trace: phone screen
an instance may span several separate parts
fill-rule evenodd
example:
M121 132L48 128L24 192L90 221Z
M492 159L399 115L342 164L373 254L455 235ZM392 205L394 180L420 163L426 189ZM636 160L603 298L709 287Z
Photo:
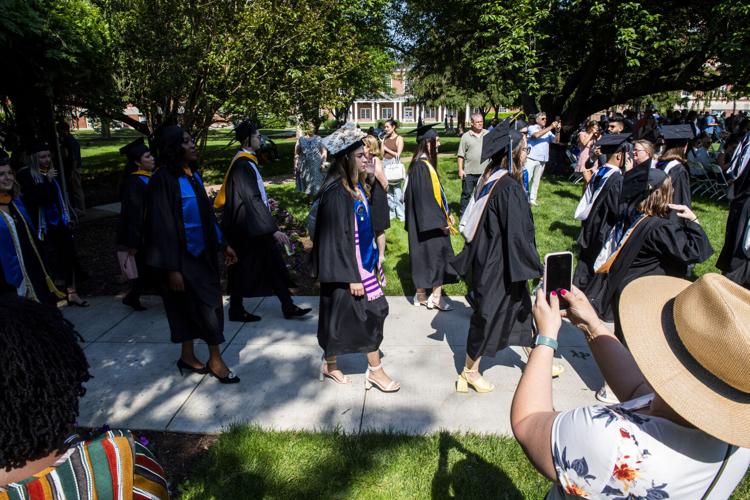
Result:
M550 298L550 292L562 289L570 290L572 283L572 271L573 257L571 252L563 252L561 253L547 255L545 259L544 282L544 287L547 301L549 302ZM561 308L564 308L564 301L560 301Z

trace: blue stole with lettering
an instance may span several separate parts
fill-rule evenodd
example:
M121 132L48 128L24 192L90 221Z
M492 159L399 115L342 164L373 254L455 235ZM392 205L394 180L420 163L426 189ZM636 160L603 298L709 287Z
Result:
M47 232L47 227L51 225L56 226L62 224L67 228L70 224L70 218L62 192L59 185L55 179L52 179L51 182L57 194L57 203L49 206L40 207L39 220L40 218L38 236L41 241Z
M0 217L0 262L7 282L17 288L21 285L24 277L13 240L10 227L7 224L4 217ZM26 221L30 228L33 228L30 217L20 199L13 199L10 204L14 206ZM16 227L16 233L20 232L20 228Z
M367 201L358 199L354 201L354 211L358 229L360 256L362 261L362 267L370 273L373 273L378 260L378 253L376 244L374 238L374 232L372 227L370 215L366 205ZM360 183L359 190L363 197L365 192Z

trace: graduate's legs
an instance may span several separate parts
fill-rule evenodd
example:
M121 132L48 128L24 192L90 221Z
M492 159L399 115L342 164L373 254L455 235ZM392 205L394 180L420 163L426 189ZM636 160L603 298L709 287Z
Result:
M376 241L379 252L379 262L382 266L385 260L386 237L384 231L378 231L376 234Z
M350 384L351 380L348 376L344 375L342 371L338 369L336 361L336 356L324 356L320 372L320 381L322 382L325 378L329 378L335 382L341 384Z
M428 309L436 308L442 311L448 311L452 309L450 305L445 302L442 296L442 285L434 287L431 295L428 300L427 305Z
M400 384L389 377L383 368L379 351L375 351L367 353L368 369L366 376L366 388L368 389L374 385L384 392L397 392L400 388Z
M240 293L230 293L230 303L228 313L229 320L235 322L253 322L260 321L261 317L250 313L245 310L243 302L244 296Z
M479 372L479 368L481 356L477 356L474 360L467 352L464 368L457 381L456 386L457 392L468 392L469 386L473 387L476 392L481 393L486 393L494 390L494 386L481 376Z
M223 359L218 344L214 345L208 345L209 351L209 358L207 365L210 372L218 379L225 379L230 376L231 372Z
M191 339L190 341L181 342L181 353L180 360L184 363L196 369L202 369L205 365L200 361L199 361L195 355L194 348L194 343Z

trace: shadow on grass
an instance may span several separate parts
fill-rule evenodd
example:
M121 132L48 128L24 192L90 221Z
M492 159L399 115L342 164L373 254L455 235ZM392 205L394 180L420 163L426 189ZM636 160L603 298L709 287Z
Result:
M573 224L568 224L562 221L556 220L551 223L549 227L549 231L560 231L564 235L575 240L578 236L580 232L580 226Z
M439 448L438 469L433 477L431 488L431 498L435 500L452 499L471 499L478 498L476 481L479 477L487 490L496 492L496 498L519 499L525 498L514 484L511 478L500 468L488 462L478 454L471 451L447 432L441 432L439 436ZM449 468L449 454L452 450L462 455L461 459Z
M576 201L580 200L580 196L578 196L575 194L565 190L561 189L557 189L552 193L562 198L568 198Z

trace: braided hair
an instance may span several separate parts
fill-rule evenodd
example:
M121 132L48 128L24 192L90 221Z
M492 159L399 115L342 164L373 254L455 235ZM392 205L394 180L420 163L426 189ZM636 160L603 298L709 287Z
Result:
M9 294L0 298L0 380L0 468L7 470L23 467L27 462L42 458L53 452L64 452L65 440L74 425L79 412L79 399L86 393L82 384L90 379L89 365L77 341L79 337L70 322L65 319L57 308L41 304Z

